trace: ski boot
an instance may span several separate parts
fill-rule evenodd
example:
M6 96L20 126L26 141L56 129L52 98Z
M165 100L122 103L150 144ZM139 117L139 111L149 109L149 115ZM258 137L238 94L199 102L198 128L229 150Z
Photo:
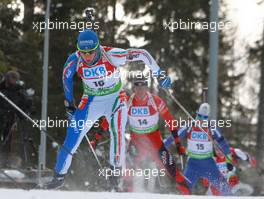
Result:
M49 190L53 189L55 190L60 188L64 186L65 179L65 175L55 174L52 180L53 181L51 181L45 185L44 184L44 189L48 189Z
M115 170L120 170L121 172L121 167L119 167L113 168L111 165L110 169L111 167L111 175L109 175L110 191L113 192L121 192L123 191L122 186L121 180L121 176L116 176L114 173L117 171Z
M176 188L179 192L180 191L181 194L186 195L190 195L191 193L187 185L186 180L187 180L189 179L185 179L184 175L178 170L176 170L176 174L175 178L176 182Z

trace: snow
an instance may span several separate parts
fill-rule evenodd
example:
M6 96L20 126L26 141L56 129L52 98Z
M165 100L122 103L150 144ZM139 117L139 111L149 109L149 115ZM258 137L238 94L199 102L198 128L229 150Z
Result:
M3 199L57 199L61 198L66 199L71 199L75 198L82 199L94 198L99 199L147 199L145 198L152 199L176 199L180 198L189 199L201 199L206 197L204 196L183 196L175 195L161 194L139 193L121 193L99 192L87 192L65 191L57 191L37 190L33 190L29 191L14 189L0 189L0 198ZM236 197L217 197L207 196L208 198L213 199L213 198L220 199L225 198L223 199L229 198L227 199L238 198ZM264 199L264 197L243 197L243 199Z

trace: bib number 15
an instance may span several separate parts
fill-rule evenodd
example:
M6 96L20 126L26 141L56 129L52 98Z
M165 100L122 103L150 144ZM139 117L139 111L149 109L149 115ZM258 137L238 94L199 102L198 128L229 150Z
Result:
M204 144L196 144L198 150L204 150Z

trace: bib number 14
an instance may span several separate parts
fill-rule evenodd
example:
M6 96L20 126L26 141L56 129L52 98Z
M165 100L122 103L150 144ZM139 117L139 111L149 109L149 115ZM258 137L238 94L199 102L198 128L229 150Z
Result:
M138 121L141 127L143 125L147 125L148 123L146 119L138 119Z

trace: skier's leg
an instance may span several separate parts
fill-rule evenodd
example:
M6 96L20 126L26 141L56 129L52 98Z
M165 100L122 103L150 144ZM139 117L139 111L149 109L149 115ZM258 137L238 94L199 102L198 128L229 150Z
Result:
M109 110L106 116L107 119L109 124L110 138L111 136L110 147L110 165L114 167L115 168L124 166L125 160L125 130L127 119L127 109L126 104L124 100L125 100L121 93L116 99L112 101L112 105L111 110Z
M165 167L166 172L171 178L175 179L176 183L177 183L176 188L183 194L190 194L190 191L186 183L186 180L184 176L180 170L179 169L178 170L179 166L177 166L172 156L166 148L163 143L162 144L158 152L159 154L159 158L158 162L156 161L160 166L161 164L164 169Z
M139 163L141 160L139 154L141 154L140 149L136 144L135 140L131 138L131 139L127 146L126 157L126 168L124 169L130 170L128 169L135 170L141 167L139 167ZM130 173L126 173L123 179L124 179L124 182L126 191L131 192L135 191L134 190L134 178L137 176L132 175L131 176ZM130 133L131 135L131 132Z
M120 169L124 168L125 164L125 130L127 119L127 109L125 101L125 99L122 95L117 97L113 102L112 100L112 107L107 112L106 117L108 121L110 127L109 130L111 139L110 140L110 167L114 173L116 169ZM110 176L110 182L114 189L118 191L119 189L119 182L120 176Z
M185 181L190 191L192 191L193 186L195 185L198 180L200 176L200 172L196 164L196 160L190 159L189 159L187 163L186 167L184 171Z
M221 194L219 190L215 187L212 185L211 184L210 188L212 195L215 195L220 196Z
M207 170L207 174L206 175L209 181L215 189L220 191L221 193L221 195L232 195L230 187L228 184L227 180L226 180L217 167L216 163L212 164L210 168Z
M62 175L66 174L71 164L73 154L75 153L82 140L84 136L89 130L91 128L98 117L100 117L100 109L97 104L93 103L92 100L94 98L89 98L89 99L85 106L78 108L74 114L73 118L70 123L68 128L67 129L67 135L64 142L63 146L60 150L58 154L55 169L56 174Z

